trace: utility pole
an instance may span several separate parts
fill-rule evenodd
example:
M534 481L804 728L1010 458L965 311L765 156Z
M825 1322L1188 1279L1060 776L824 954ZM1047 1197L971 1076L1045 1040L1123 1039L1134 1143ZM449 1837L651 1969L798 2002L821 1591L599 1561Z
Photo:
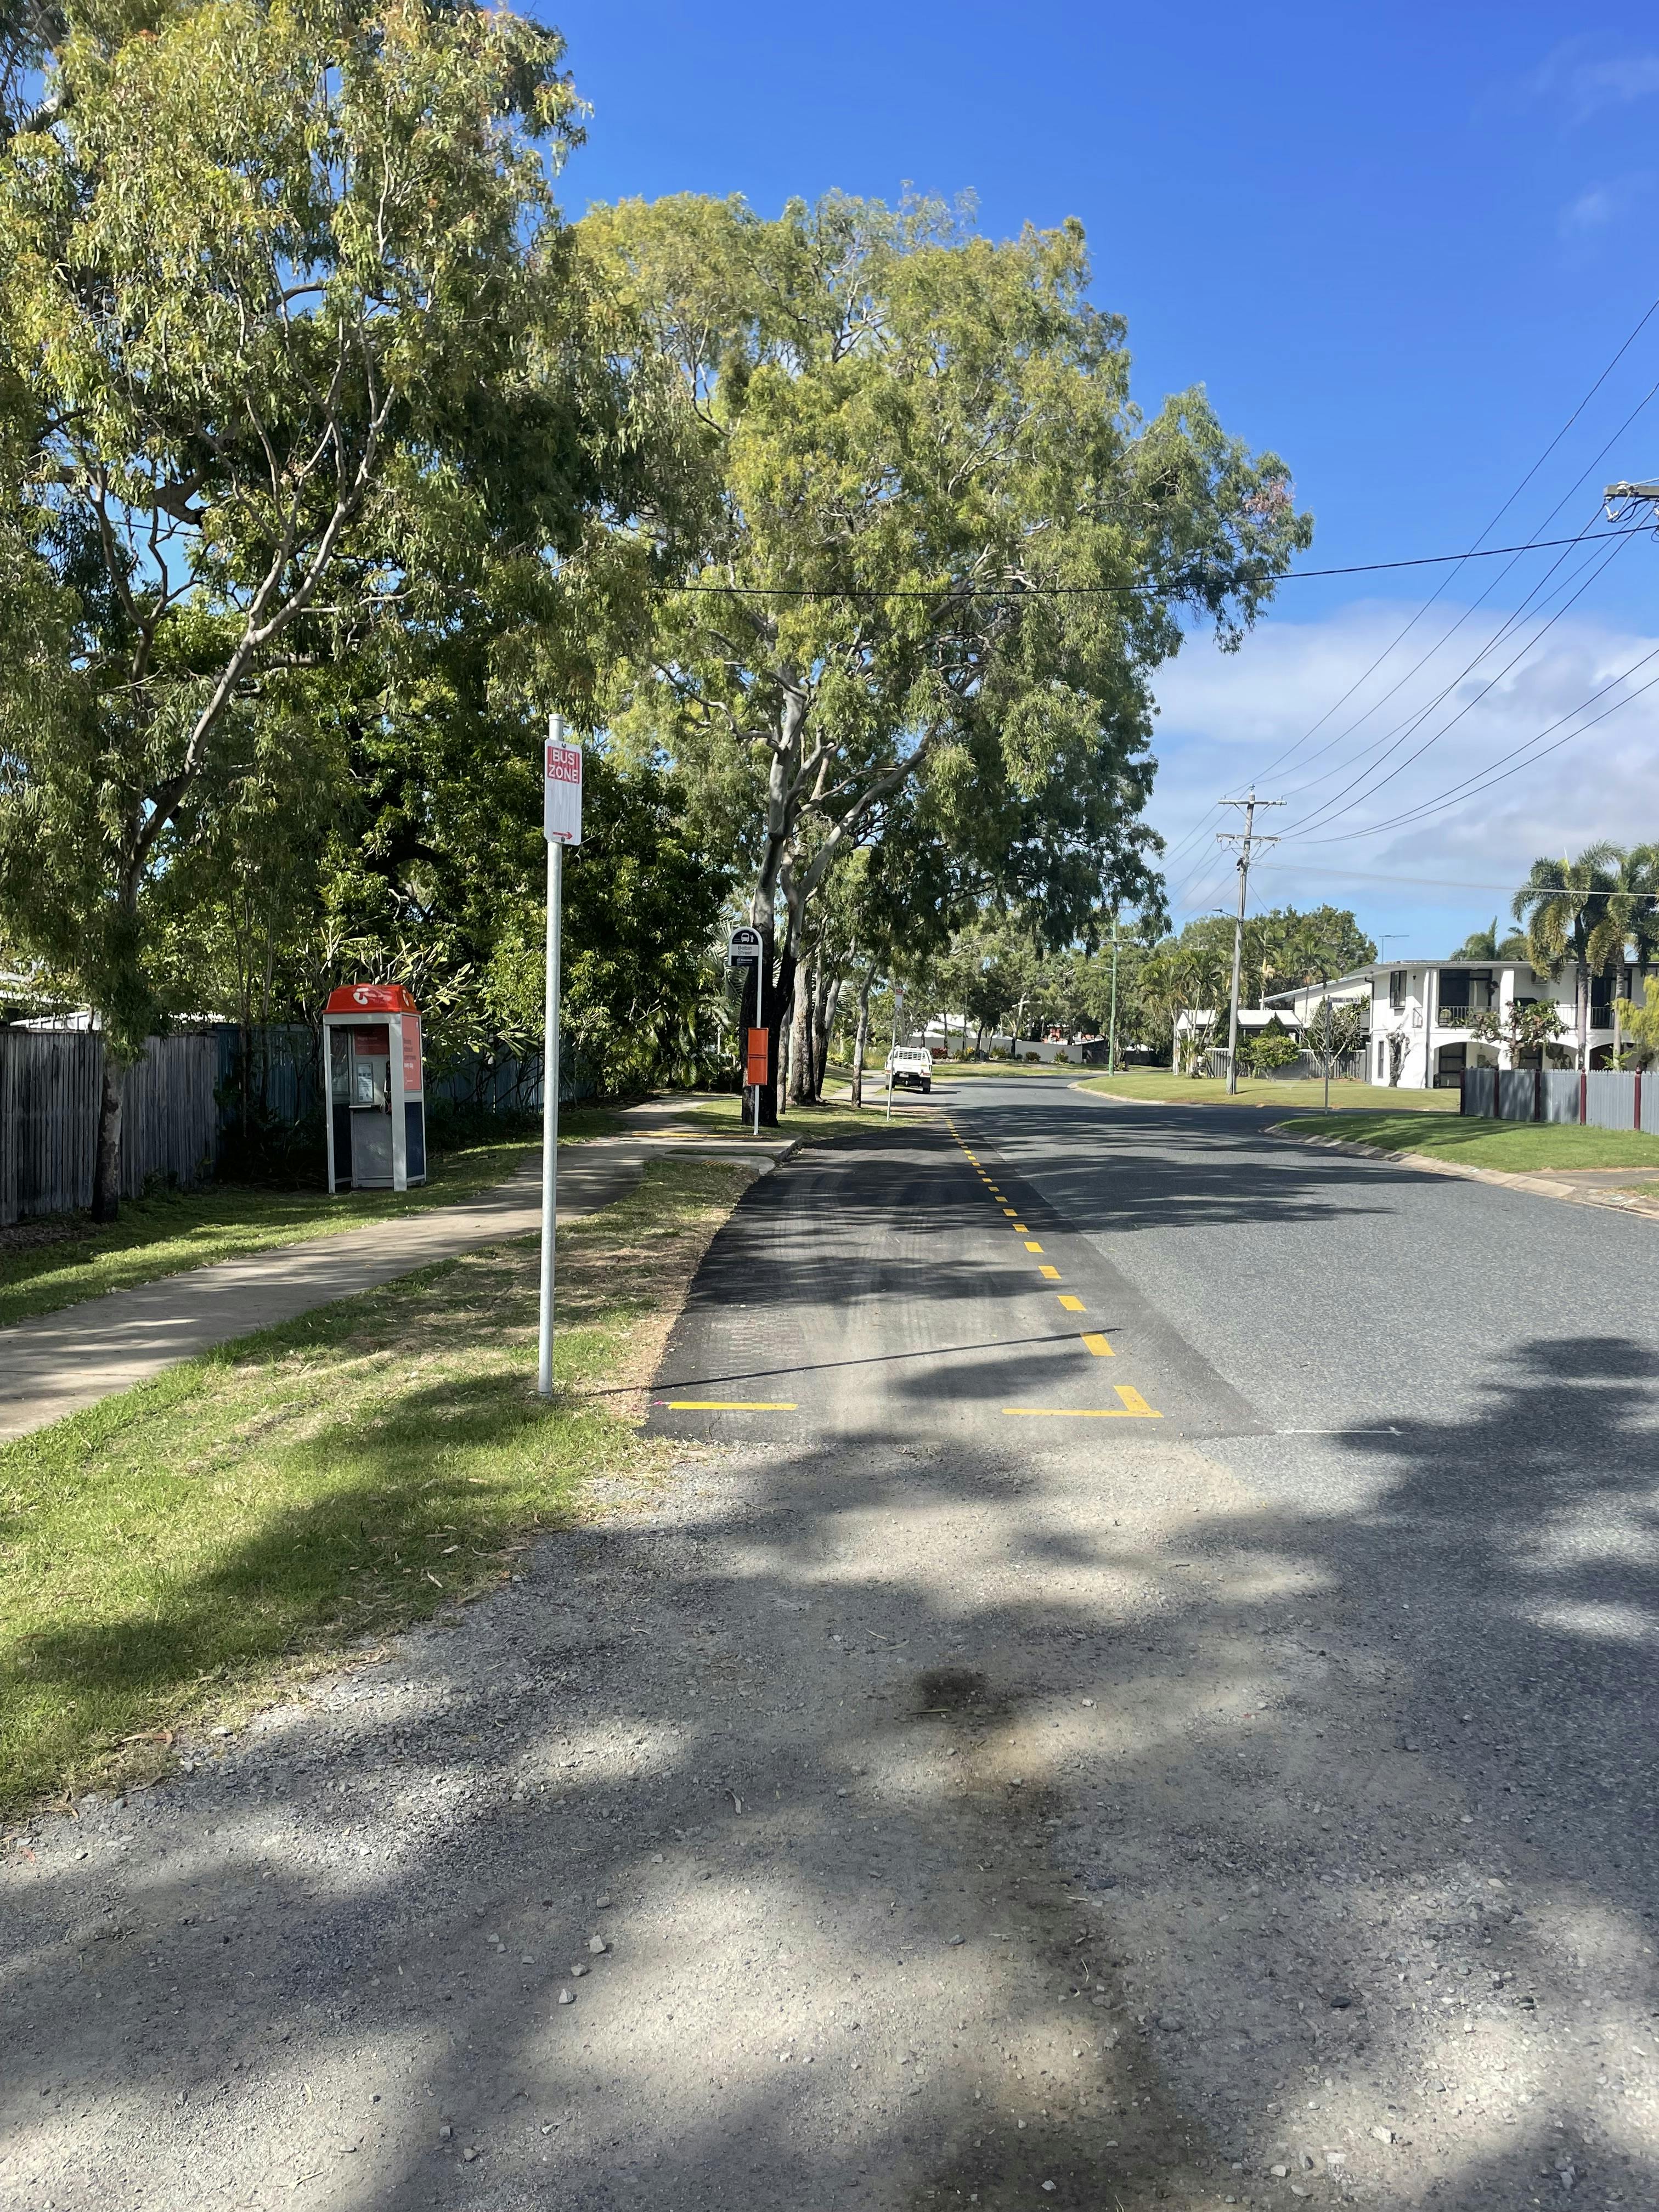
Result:
M1239 846L1237 900L1231 972L1227 1085L1229 1096L1237 1096L1237 1054L1243 927L1250 863L1255 847L1276 843L1279 840L1254 832L1254 817L1258 807L1267 808L1285 805L1285 800L1259 801L1253 788L1244 799L1224 799L1224 805L1244 808L1244 828L1243 833L1218 833L1218 842Z

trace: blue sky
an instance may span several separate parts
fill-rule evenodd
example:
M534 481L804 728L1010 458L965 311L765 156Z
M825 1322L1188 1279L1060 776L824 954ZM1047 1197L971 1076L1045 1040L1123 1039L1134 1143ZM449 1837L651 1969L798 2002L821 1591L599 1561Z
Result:
M1218 7L841 5L834 10L588 1L542 10L565 32L576 82L595 112L562 186L566 203L684 190L743 193L762 210L830 186L892 198L903 185L975 193L988 232L1080 216L1092 242L1097 300L1127 316L1140 402L1202 381L1230 430L1284 455L1317 523L1313 565L1384 560L1474 544L1659 295L1659 16L1634 6ZM1270 796L1312 782L1279 817L1291 834L1252 884L1255 903L1338 899L1399 951L1443 951L1494 909L1534 854L1598 838L1659 838L1659 688L1520 774L1429 817L1399 822L1571 710L1659 644L1659 541L1637 537L1595 578L1568 563L1528 603L1552 556L1466 566L1396 647L1439 574L1294 582L1243 653L1223 659L1200 636L1159 679L1158 824L1172 843L1171 886L1189 912L1231 897L1208 809L1297 743L1380 653L1382 665L1261 787ZM1583 526L1603 477L1659 472L1659 396L1614 436L1659 377L1657 313L1487 541L1553 534ZM1400 769L1391 781L1328 823L1313 813L1350 781Z

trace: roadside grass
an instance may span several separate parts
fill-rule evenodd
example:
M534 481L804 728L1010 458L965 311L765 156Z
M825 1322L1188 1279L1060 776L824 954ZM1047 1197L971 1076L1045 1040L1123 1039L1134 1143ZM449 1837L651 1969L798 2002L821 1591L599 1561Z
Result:
M775 1132L763 1127L763 1134L807 1139L830 1136L867 1128L873 1109L878 1115L884 1106L884 1090L877 1094L872 1092L869 1069L866 1071L865 1106L861 1110L830 1102L817 1105L787 1105ZM743 1117L741 1097L735 1093L726 1097L690 1103L675 1122L714 1133L738 1136L752 1133L752 1120ZM896 1101L915 1093L896 1092Z
M648 1470L674 1449L638 1433L644 1393L696 1262L750 1176L740 1165L654 1162L630 1196L560 1231L556 1401L544 1407L534 1395L538 1256L532 1239L471 1254L219 1350L0 1449L0 1807L159 1771L176 1729L241 1721L297 1675L501 1582L536 1533L571 1521L595 1477Z
M1221 1081L1177 1077L1167 1071L1138 1069L1093 1078L1077 1085L1082 1091L1107 1093L1135 1100L1216 1105L1233 1103L1276 1106L1323 1105L1323 1080L1241 1077L1236 1099L1231 1098ZM1338 1100L1348 1109L1384 1109L1397 1115L1456 1114L1459 1097L1457 1091L1407 1091L1346 1081L1333 1081L1330 1089L1334 1111Z
M508 1179L535 1148L535 1140L519 1133L433 1152L428 1183L410 1192L344 1192L331 1197L325 1188L288 1190L231 1182L124 1201L116 1224L96 1227L84 1216L48 1218L0 1235L0 1327L149 1280L431 1207L465 1203ZM606 1109L579 1109L561 1116L561 1144L575 1143L629 1127L625 1118Z
M1482 1117L1450 1117L1425 1123L1421 1115L1396 1114L1301 1116L1278 1125L1288 1134L1332 1136L1375 1146L1389 1152L1415 1152L1460 1164L1514 1172L1649 1167L1659 1170L1659 1137L1585 1127L1506 1121Z

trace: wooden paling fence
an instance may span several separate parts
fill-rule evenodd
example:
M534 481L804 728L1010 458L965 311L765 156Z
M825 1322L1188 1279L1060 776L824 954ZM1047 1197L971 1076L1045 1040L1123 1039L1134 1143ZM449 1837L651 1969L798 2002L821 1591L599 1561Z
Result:
M84 1208L91 1200L102 1074L102 1042L97 1033L0 1030L0 1226L31 1215ZM210 1170L218 1144L217 1045L211 1035L179 1035L149 1040L143 1058L126 1073L118 1188L125 1197L138 1197L152 1176L188 1188Z

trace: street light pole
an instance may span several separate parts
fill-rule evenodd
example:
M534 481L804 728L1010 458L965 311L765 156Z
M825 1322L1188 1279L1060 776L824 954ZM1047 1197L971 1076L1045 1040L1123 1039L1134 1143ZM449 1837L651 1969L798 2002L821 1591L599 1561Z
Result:
M1240 846L1237 863L1238 889L1231 981L1227 1088L1230 1097L1237 1095L1237 1055L1243 927L1247 901L1249 871L1255 846L1277 842L1276 838L1257 836L1254 831L1254 817L1258 807L1276 807L1288 803L1285 801L1258 801L1253 787L1244 799L1224 799L1223 805L1243 807L1246 823L1243 833L1218 833L1218 842Z

